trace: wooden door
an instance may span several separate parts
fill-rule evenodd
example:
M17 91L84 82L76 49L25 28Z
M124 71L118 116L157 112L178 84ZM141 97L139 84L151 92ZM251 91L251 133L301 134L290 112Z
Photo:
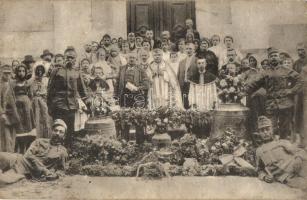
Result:
M170 32L182 30L185 28L185 20L189 18L193 20L194 24L194 28L196 28L195 17L195 2L193 1L180 0L174 1L175 0L171 1L167 1L163 2L163 15L164 13L163 20L164 28L165 30L169 30Z
M145 0L131 0L127 2L127 23L128 27L127 28L128 32L133 32L138 33L143 36L148 29L152 29L154 32L155 39L159 38L162 31L165 30L172 32L179 29L183 29L185 26L185 19L189 18L193 19L195 28L195 2L190 0L171 0L167 1Z
M128 33L130 32L134 32L139 34L144 37L146 30L150 29L154 30L155 28L155 16L154 9L155 5L154 1L138 0L134 0L136 1L128 1L127 4L127 14L128 24L127 22L128 28Z

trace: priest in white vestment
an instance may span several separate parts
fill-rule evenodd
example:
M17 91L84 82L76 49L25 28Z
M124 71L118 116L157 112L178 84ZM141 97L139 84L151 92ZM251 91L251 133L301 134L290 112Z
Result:
M151 81L151 85L148 96L148 105L149 109L154 109L163 106L171 107L175 107L179 109L183 109L183 107L180 89L175 73L169 64L163 60L163 51L157 48L153 50L153 56L154 60L149 66L147 70L148 77Z

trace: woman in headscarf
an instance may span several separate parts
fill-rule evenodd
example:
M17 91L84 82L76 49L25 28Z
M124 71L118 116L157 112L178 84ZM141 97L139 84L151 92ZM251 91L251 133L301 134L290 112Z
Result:
M48 109L46 100L47 94L48 79L45 75L45 69L43 65L37 65L34 71L35 76L33 80L32 88L33 92L33 109L35 117L36 127L37 138L48 138L50 137L51 125L52 121L51 118L48 113Z
M112 45L110 49L110 55L107 61L111 67L113 71L114 74L117 74L119 71L119 67L127 64L127 61L125 57L121 54L119 49L116 45Z
M152 50L152 48L150 40L144 39L142 42L142 46L144 50L148 52L148 58L147 62L150 63L153 61Z
M36 131L35 126L36 128L34 113L32 108L33 92L30 81L26 79L27 72L27 68L24 64L20 64L16 69L16 80L12 83L12 87L14 91L16 98L16 102L17 110L19 114L21 122L21 126L17 128L16 142L15 151L20 153L24 153L36 137Z
M194 43L194 34L191 32L187 32L186 35L186 43Z

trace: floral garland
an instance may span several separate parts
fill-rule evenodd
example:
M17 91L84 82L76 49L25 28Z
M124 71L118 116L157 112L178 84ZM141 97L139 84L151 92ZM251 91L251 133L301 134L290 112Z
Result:
M198 127L211 126L213 117L211 112L202 112L195 110L178 110L174 108L161 107L156 109L152 110L137 108L132 108L119 110L112 113L112 117L116 125L122 129L124 129L126 125L136 125L145 127L148 126L154 127L156 133L165 133L169 128L173 128L180 127L180 125L185 124L189 128Z

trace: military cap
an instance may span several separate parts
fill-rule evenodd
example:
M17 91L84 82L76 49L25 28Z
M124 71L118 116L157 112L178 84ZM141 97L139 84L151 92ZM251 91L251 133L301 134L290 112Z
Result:
M67 46L66 50L63 52L66 53L68 51L72 51L76 52L75 48L72 46Z
M259 116L258 119L258 129L266 127L272 126L272 123L270 119L265 116Z
M279 53L279 50L277 48L273 47L269 47L267 50L268 54L269 55L273 53Z
M54 128L56 126L61 126L65 128L65 133L67 129L67 126L65 122L61 119L55 119L53 123L52 128Z
M3 73L11 73L12 71L11 66L10 66L6 64L7 65L4 65L2 66L0 71Z

